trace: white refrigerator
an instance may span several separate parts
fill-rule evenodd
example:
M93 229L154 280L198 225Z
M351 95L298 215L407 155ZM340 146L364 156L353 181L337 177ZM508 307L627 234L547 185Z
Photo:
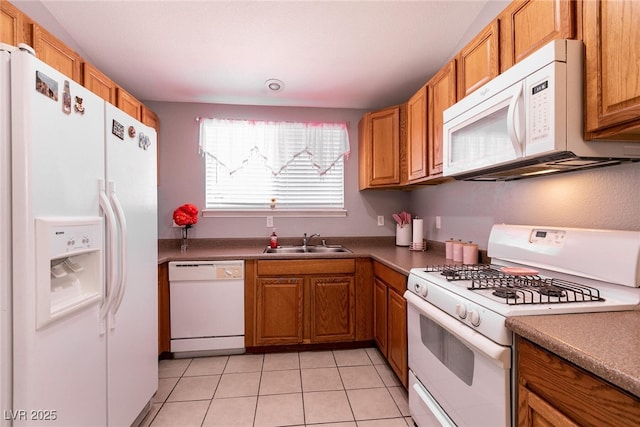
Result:
M157 388L157 228L156 131L145 126L23 50L0 50L0 141L1 145L0 252L0 402L2 406L2 425L129 426L144 412Z

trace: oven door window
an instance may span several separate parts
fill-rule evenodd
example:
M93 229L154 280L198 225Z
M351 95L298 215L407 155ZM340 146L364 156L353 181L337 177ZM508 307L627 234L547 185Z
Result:
M461 380L468 385L471 386L473 382L474 364L474 353L462 342L455 336L427 317L420 315L420 331L422 343L445 366Z

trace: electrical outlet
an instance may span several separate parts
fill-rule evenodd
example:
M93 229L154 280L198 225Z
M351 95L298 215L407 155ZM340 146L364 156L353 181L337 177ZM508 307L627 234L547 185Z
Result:
M378 215L377 218L377 225L380 226L384 226L384 216L380 215Z
M266 227L273 227L273 216L267 216L266 219Z
M441 230L441 216L436 216L435 219L435 228L439 230L440 228Z

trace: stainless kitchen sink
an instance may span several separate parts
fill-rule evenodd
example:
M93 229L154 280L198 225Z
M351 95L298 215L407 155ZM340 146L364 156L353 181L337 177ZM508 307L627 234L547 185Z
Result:
M325 246L317 245L319 246L279 246L276 248L272 248L268 247L262 252L266 253L283 254L324 253L351 253L351 251L344 247L335 245Z

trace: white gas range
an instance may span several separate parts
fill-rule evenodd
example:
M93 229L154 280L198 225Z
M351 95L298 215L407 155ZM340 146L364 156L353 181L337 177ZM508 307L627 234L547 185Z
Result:
M631 310L640 303L640 232L531 226L495 225L489 235L488 254L492 260L490 265L465 265L455 264L412 269L407 283L409 364L410 372L409 398L412 417L418 426L437 425L509 426L515 424L515 352L513 334L505 326L506 316L517 316Z

